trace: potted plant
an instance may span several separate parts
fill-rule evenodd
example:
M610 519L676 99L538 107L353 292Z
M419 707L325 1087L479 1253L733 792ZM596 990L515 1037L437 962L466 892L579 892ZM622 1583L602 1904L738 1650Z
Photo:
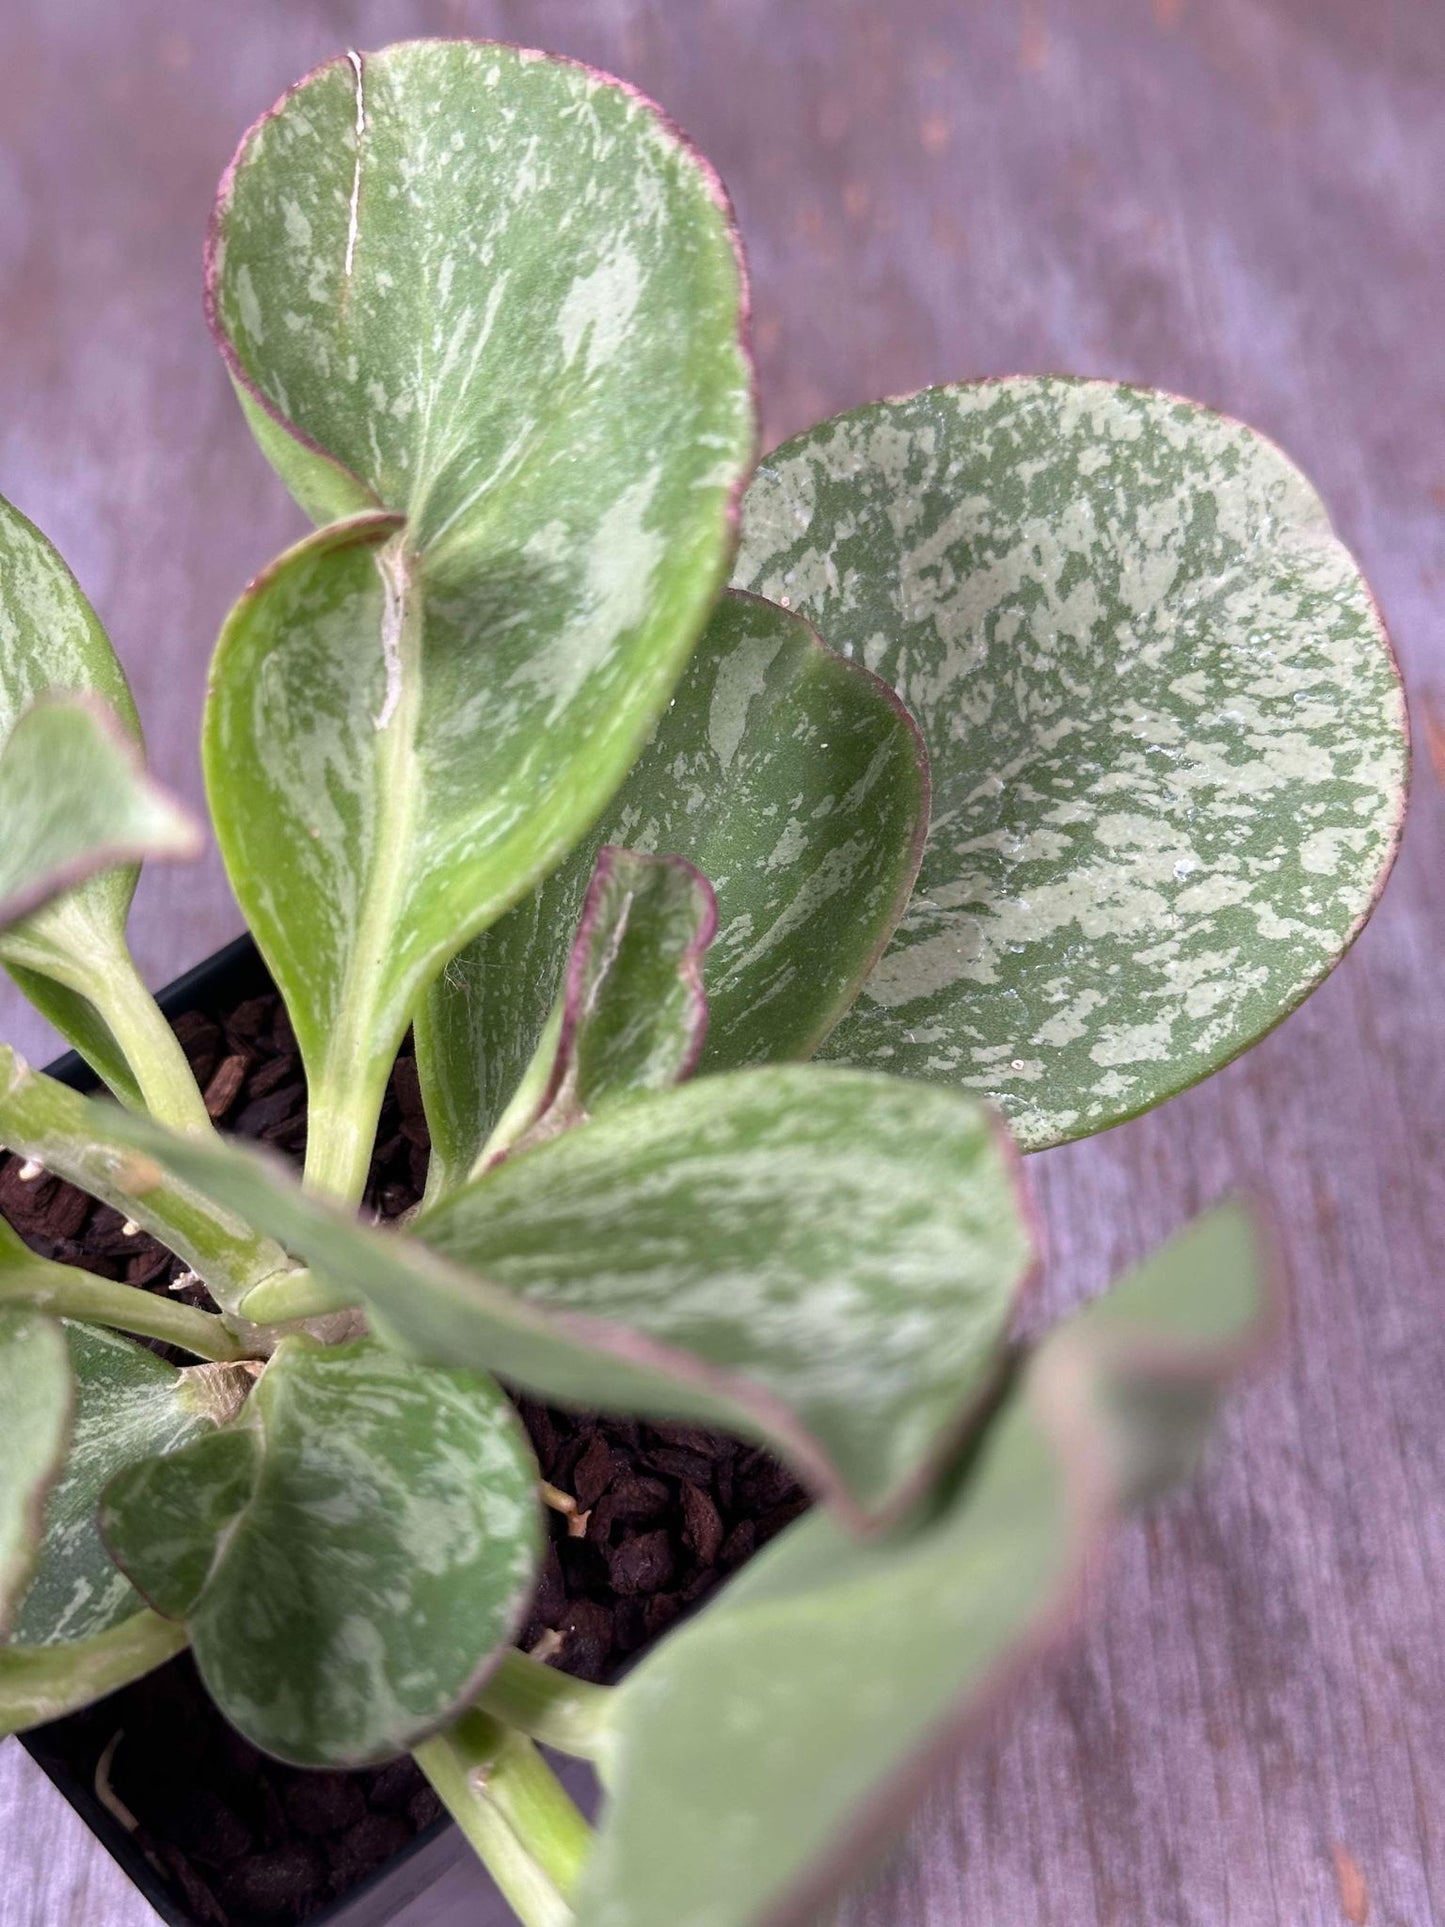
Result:
M1120 1513L1189 1468L1220 1386L1266 1322L1250 1215L1222 1206L1077 1319L1025 1346L1015 1318L1038 1256L1014 1154L1103 1128L1160 1101L1244 1050L1321 980L1368 916L1397 844L1407 762L1398 676L1371 597L1305 481L1256 434L1175 398L1097 382L1032 378L937 389L825 422L756 465L745 273L726 198L710 168L645 98L583 66L486 43L418 41L317 69L247 133L221 186L206 257L207 312L262 450L318 526L244 591L216 647L202 742L213 833L305 1064L308 1110L303 1177L226 1138L124 946L136 858L182 853L195 832L138 765L136 720L111 648L59 557L13 509L0 517L0 794L9 822L0 957L121 1102L90 1098L3 1055L0 1141L39 1172L75 1184L185 1264L191 1304L0 1243L7 1462L0 1502L0 1711L15 1730L93 1702L187 1648L218 1708L251 1747L314 1772L414 1756L524 1922L667 1927L811 1919L1029 1652L1067 1623L1083 1563ZM575 1525L578 1495L539 1489L535 1453L501 1382L559 1407L681 1423L765 1445L820 1502L608 1688L515 1649L544 1550L543 1499ZM387 1087L409 1029L431 1150L420 1207L383 1226L359 1217ZM595 1835L559 1787L537 1743L595 1762L605 1793ZM167 1342L198 1363L160 1362L124 1332Z

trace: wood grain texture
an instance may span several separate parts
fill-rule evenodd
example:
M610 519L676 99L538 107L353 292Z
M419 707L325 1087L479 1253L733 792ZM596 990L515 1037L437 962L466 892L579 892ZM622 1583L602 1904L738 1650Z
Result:
M1445 16L1436 0L794 0L374 0L124 0L10 0L0 96L0 487L59 541L95 600L133 677L162 778L196 799L199 695L210 641L237 586L300 527L248 440L199 320L199 243L212 185L240 128L295 75L338 48L419 32L488 32L559 48L621 71L667 103L729 179L751 249L768 441L829 411L935 380L1029 370L1108 374L1179 389L1261 426L1310 472L1380 593L1410 680L1420 743L1413 823L1386 904L1337 978L1250 1057L1151 1117L1033 1162L1052 1242L1049 1312L1085 1296L1220 1191L1249 1183L1272 1199L1296 1295L1292 1332L1275 1366L1233 1404L1205 1480L1126 1537L1081 1646L1038 1672L1009 1721L935 1795L893 1869L845 1910L846 1927L1422 1927L1445 1920L1445 1318L1433 1229L1445 1220L1445 1064L1439 984L1445 903L1438 886L1445 770L1445 283L1437 237L1445 156ZM0 1922L9 1927L151 1919L13 1747L0 1757ZM211 949L237 922L215 859L145 881L136 926L143 965L158 980ZM487 1918L479 1876L458 1871L401 1917L411 1927ZM44 1033L10 1001L0 1032L41 1053Z

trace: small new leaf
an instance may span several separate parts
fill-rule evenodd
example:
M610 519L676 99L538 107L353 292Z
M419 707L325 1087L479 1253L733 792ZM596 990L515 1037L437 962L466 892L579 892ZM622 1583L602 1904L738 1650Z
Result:
M681 858L652 856L608 846L598 853L559 998L532 1065L471 1175L508 1152L547 1140L628 1096L686 1081L696 1067L706 1033L708 1011L702 987L702 957L716 930L716 903L706 878Z
M839 1060L989 1093L1026 1150L1084 1135L1146 1109L1224 1064L1276 1023L1329 971L1371 910L1392 859L1403 815L1407 755L1401 683L1369 591L1309 484L1277 449L1247 429L1173 397L1092 381L1027 378L932 390L865 408L814 428L769 456L748 494L736 581L806 611L828 641L891 680L920 721L932 760L935 820L915 897L893 943L826 1051Z
M757 597L729 594L720 601L666 711L598 830L525 901L465 949L436 982L416 1014L417 1056L432 1137L431 1196L463 1180L512 1098L554 1012L595 854L604 843L684 856L707 877L718 897L718 932L703 965L710 1020L701 1066L710 1072L809 1055L850 1004L906 907L921 856L929 809L928 760L915 725L886 684L823 646L808 622Z
M1258 1262L1247 1218L1232 1207L1203 1220L1124 1285L1120 1303L1067 1324L1046 1341L989 1432L976 1461L916 1521L881 1542L849 1540L826 1514L810 1515L758 1556L709 1608L650 1653L619 1691L602 1759L607 1801L577 1904L577 1927L789 1927L815 1918L897 1824L932 1772L1002 1695L1025 1657L1057 1639L1074 1618L1084 1567L1122 1509L1190 1469L1224 1382L1258 1335ZM1198 1327L1200 1286L1209 1305Z
M94 698L54 696L38 698L18 719L0 751L0 817L6 828L0 855L0 931L12 925L98 871L150 857L193 857L202 845L200 827L146 774L138 749L109 711Z
M479 1374L421 1367L370 1341L330 1347L291 1337L279 1345L235 1428L122 1474L104 1494L101 1525L115 1557L161 1612L184 1619L202 1677L221 1710L256 1746L301 1766L355 1766L390 1758L436 1728L468 1702L515 1633L535 1577L542 1536L534 1459L514 1410L496 1383Z

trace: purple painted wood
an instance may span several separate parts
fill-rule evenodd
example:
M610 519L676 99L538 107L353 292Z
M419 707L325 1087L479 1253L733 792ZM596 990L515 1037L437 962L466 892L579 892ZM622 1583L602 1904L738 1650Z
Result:
M894 1870L846 1909L847 1927L1418 1927L1445 1918L1445 1272L1433 1232L1445 1222L1444 896L1439 888L1445 737L1445 276L1438 236L1445 165L1445 12L1436 0L735 0L431 0L228 5L209 0L9 0L0 65L0 488L52 532L93 594L132 673L161 775L198 799L195 741L206 655L225 606L298 524L247 438L199 319L199 243L212 185L242 125L321 56L413 32L488 32L568 51L622 72L665 101L725 171L751 246L768 439L867 397L945 378L1044 368L1104 373L1181 389L1259 424L1311 470L1379 589L1410 679L1421 743L1413 822L1387 903L1338 978L1251 1057L1151 1118L1033 1163L1052 1239L1054 1305L1087 1293L1222 1189L1249 1182L1273 1198L1296 1291L1293 1330L1276 1366L1235 1403L1203 1482L1131 1533L1098 1585L1092 1629L1070 1658L1040 1670L1007 1723L936 1794ZM142 1920L8 1752L0 1772L0 1924ZM136 945L157 982L217 945L238 923L214 858L197 870L162 869L143 886ZM409 1927L479 1916L474 1875L408 1912ZM11 999L0 1029L44 1055L44 1032Z

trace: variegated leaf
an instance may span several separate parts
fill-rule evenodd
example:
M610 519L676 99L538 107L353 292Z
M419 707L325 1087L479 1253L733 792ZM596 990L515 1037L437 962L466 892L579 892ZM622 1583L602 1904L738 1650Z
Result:
M264 1448L258 1429L248 1425L234 1425L204 1434L168 1456L145 1458L118 1469L98 1500L98 1520L106 1543L115 1545L130 1583L153 1608L172 1619L185 1620L203 1594L222 1541L244 1512L254 1493Z
M9 927L99 871L152 858L196 855L201 841L199 827L146 773L137 747L102 703L90 697L49 695L37 699L19 717L0 751L0 817L6 829L0 852L0 931Z
M985 1110L960 1094L849 1071L790 1066L733 1073L631 1100L586 1126L503 1163L421 1217L406 1238L371 1230L304 1192L278 1164L234 1145L186 1139L119 1112L111 1128L179 1181L242 1213L305 1259L340 1304L363 1303L377 1327L424 1358L495 1371L529 1391L586 1409L698 1420L767 1442L856 1522L898 1510L971 1421L1000 1368L1009 1315L1034 1253L1010 1146Z
M242 600L221 638L206 722L206 780L231 881L291 1010L309 1075L313 1183L359 1192L376 1106L416 995L458 947L520 897L568 851L620 782L688 657L727 568L735 497L752 455L750 368L740 340L743 282L729 212L714 176L636 92L572 64L475 42L417 42L330 62L294 89L245 136L217 202L207 286L217 337L268 455L313 515L351 518L283 557Z
M30 1583L40 1551L44 1512L48 1494L64 1463L72 1419L73 1381L61 1326L33 1310L0 1306L0 1412L3 1416L5 1441L0 1483L0 1639L9 1631L16 1607Z
M666 1088L691 1076L704 1044L708 1012L702 985L702 957L716 929L716 903L706 878L682 858L648 855L607 846L600 851L588 887L559 996L532 1063L474 1167L476 1172L505 1154L548 1139L636 1092ZM429 1179L446 1170L438 1159Z
M935 820L916 895L894 942L827 1051L842 1060L987 1091L1027 1149L1086 1134L1145 1109L1215 1069L1269 1029L1328 972L1372 908L1395 848L1403 806L1406 754L1400 681L1369 592L1309 485L1276 448L1244 428L1172 397L1087 380L1023 379L933 390L838 417L787 444L766 461L749 495L736 580L808 613L831 643L892 681L922 723L934 766Z
M131 863L94 874L0 935L0 959L35 1006L80 1049L114 1091L128 1101L138 1102L141 1091L111 1024L125 1020L116 1003L124 986L145 997L125 942L125 925L139 870ZM9 504L0 499L0 741L10 736L23 712L39 699L57 692L84 693L99 699L118 719L125 734L139 746L139 724L124 674L102 627L72 574L47 539Z
M290 1337L278 1346L241 1418L246 1444L208 1438L171 1459L135 1467L112 1482L102 1504L102 1527L117 1558L162 1609L185 1618L201 1675L223 1713L256 1745L294 1763L313 1766L356 1765L392 1757L465 1706L516 1630L534 1581L542 1540L535 1462L515 1411L494 1381L477 1374L419 1366L368 1340L333 1348Z
M84 1639L113 1627L141 1608L141 1602L96 1533L98 1496L108 1479L132 1462L170 1451L205 1433L240 1404L246 1379L236 1368L218 1366L178 1369L120 1334L65 1321L64 1334L77 1390L73 1429L63 1467L46 1503L42 1552L35 1574L21 1605L15 1628L16 1640L37 1647Z
M716 1369L739 1373L786 1419L779 1439L815 1485L874 1515L898 1507L953 1444L993 1375L1032 1246L1018 1209L1011 1149L981 1107L954 1095L866 1075L783 1067L717 1076L618 1108L578 1132L504 1163L424 1213L413 1230L429 1246L536 1303L620 1324Z
M801 1521L755 1559L706 1610L651 1652L619 1691L600 1757L608 1799L577 1903L577 1927L785 1927L814 1919L900 1820L956 1744L995 1704L1025 1657L1055 1639L1074 1614L1085 1563L1121 1509L1192 1468L1226 1377L1238 1363L1257 1312L1255 1252L1247 1219L1230 1209L1201 1222L1120 1288L1119 1298L1050 1336L998 1416L976 1457L910 1526L885 1539L859 1543L821 1512Z
M903 911L915 878L928 818L928 762L913 722L884 684L822 646L809 624L754 597L730 595L719 604L670 705L598 831L527 900L469 946L438 980L417 1014L417 1048L436 1163L429 1192L461 1180L511 1099L555 1005L594 850L601 842L684 856L707 876L718 896L720 928L704 963L709 1022L702 1067L712 1071L808 1055L847 1008Z

